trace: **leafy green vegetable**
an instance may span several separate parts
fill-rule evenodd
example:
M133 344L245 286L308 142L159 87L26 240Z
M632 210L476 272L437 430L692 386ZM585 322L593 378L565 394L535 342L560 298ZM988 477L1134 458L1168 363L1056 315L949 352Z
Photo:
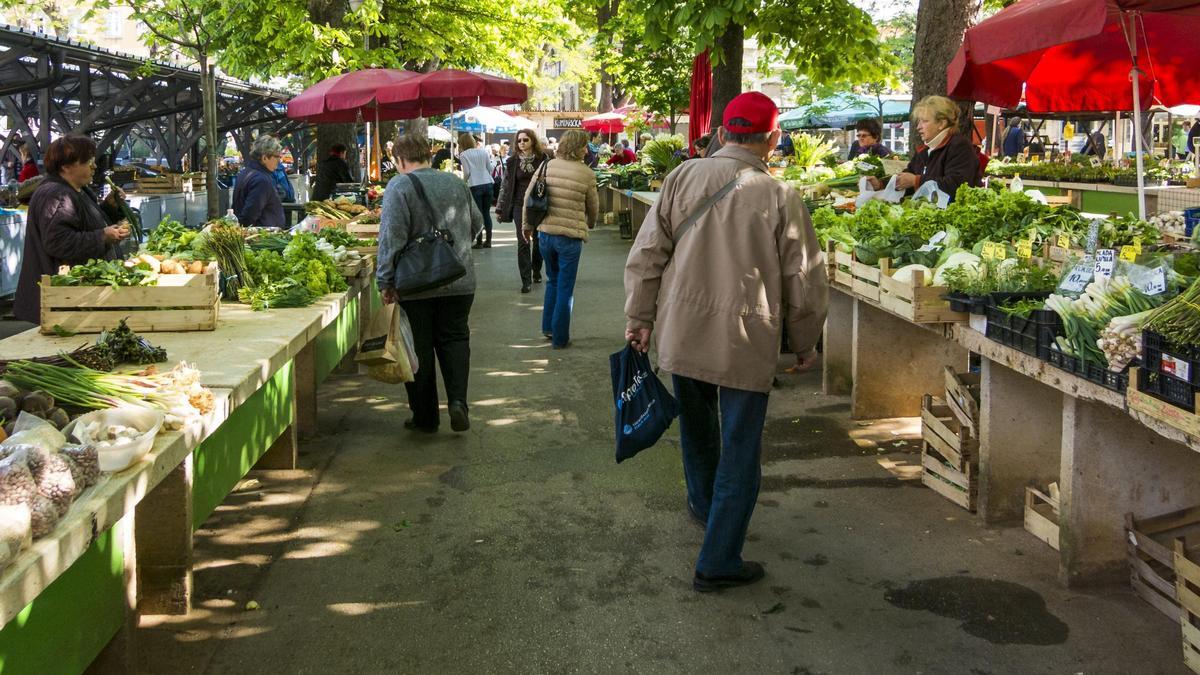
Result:
M192 247L199 233L198 231L188 229L182 224L168 216L150 233L146 243L146 250L152 253L160 254L171 257L179 256L186 253L190 254L194 252Z
M109 286L113 288L156 285L157 279L152 267L145 262L97 260L90 260L85 264L72 267L67 274L52 275L51 286Z

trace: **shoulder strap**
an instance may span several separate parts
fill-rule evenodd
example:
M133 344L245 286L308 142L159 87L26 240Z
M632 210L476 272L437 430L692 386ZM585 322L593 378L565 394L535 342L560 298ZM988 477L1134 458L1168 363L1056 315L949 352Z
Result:
M412 183L417 196L424 206L427 216L426 223L428 227L425 229L430 230L438 229L434 225L434 210L429 200L421 182L416 176L414 171L406 174Z
M715 193L707 198L699 207L694 210L675 232L673 239L677 244L696 222L708 212L711 208L746 179L754 170L748 169L740 171L734 179L730 181Z

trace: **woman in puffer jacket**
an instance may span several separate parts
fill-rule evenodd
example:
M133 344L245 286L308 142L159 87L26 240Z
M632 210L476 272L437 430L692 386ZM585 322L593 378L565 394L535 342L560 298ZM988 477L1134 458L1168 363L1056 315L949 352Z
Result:
M546 265L547 279L543 306L542 335L551 340L553 349L565 349L570 344L570 321L573 308L573 294L583 243L587 241L589 230L595 226L598 214L598 200L595 173L583 163L589 139L584 131L570 130L561 138L555 158L547 165L546 176L550 210L537 228L539 247ZM522 221L527 232L533 229L526 214ZM530 184L530 192L536 184L536 180Z

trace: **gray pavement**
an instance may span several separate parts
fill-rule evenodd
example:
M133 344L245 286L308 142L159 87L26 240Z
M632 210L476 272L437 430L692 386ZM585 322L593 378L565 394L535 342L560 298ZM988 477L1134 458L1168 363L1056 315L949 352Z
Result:
M187 617L146 617L139 632L141 672L149 673L1066 673L1183 673L1178 627L1122 587L1083 592L1063 589L1056 580L1057 554L1019 527L990 528L918 483L901 481L880 467L879 458L918 464L911 422L882 422L866 426L848 420L848 399L820 395L819 374L783 375L771 401L764 451L764 483L745 556L765 563L768 577L756 586L704 597L690 590L692 567L702 534L685 515L677 429L644 454L617 467L613 460L608 354L620 347L623 296L620 271L629 245L603 226L584 249L572 328L574 348L553 352L540 336L540 294L520 295L513 234L497 234L497 246L476 256L480 285L472 316L471 432L453 435L443 412L443 432L431 437L406 433L400 426L408 416L403 387L383 385L357 375L335 375L321 390L321 437L303 445L303 471L251 475L196 535L195 610Z

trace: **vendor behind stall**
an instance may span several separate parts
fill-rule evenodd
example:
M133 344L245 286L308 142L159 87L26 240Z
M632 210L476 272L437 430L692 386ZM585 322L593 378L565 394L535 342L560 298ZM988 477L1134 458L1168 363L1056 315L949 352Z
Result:
M860 119L856 124L856 139L851 145L847 159L852 160L862 155L869 155L881 158L886 158L892 154L891 150L885 145L881 141L883 131L881 122L874 118Z
M232 208L240 224L247 227L256 226L260 227L283 228L286 223L282 202L277 191L273 173L281 161L282 145L275 137L264 134L256 138L251 147L250 156L237 177L232 198Z
M115 190L101 204L89 186L95 171L96 145L90 138L72 135L59 138L52 143L44 157L46 176L30 200L21 269L14 305L14 314L17 319L35 323L40 322L40 298L39 283L41 276L58 274L59 265L79 265L94 259L120 259L118 245L131 234L127 224L120 220L121 214Z
M904 172L897 174L896 187L911 191L928 182L936 182L938 189L948 195L953 200L959 187L964 184L977 187L981 185L981 164L978 150L958 129L960 110L956 103L948 98L940 96L927 96L913 108L913 119L924 144L919 147ZM878 190L884 187L883 181L877 178L870 178L874 189Z

